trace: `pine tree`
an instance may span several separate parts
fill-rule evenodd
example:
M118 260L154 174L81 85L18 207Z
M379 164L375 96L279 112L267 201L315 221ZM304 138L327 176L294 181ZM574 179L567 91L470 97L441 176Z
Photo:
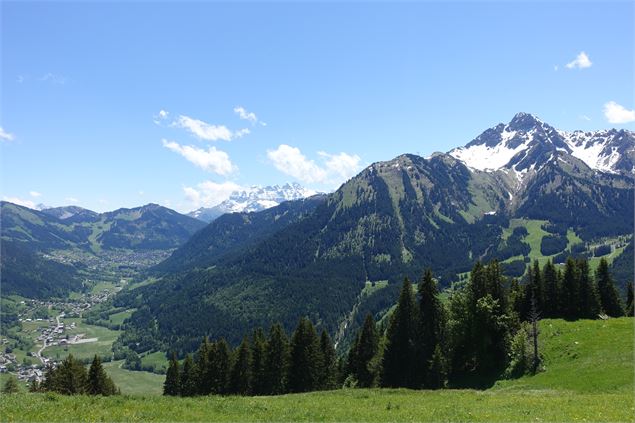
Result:
M578 269L573 259L569 257L566 262L561 291L562 295L561 300L561 304L562 316L567 319L577 319L579 312L579 307L578 307L580 295L579 280Z
M228 393L231 368L232 368L231 352L228 344L224 338L213 344L213 348L210 349L210 369L212 393L217 394L224 394Z
M180 377L180 392L181 396L193 396L197 394L199 390L197 383L199 379L197 369L195 364L190 354L187 354L184 360L183 364L183 368Z
M447 365L445 356L439 344L437 344L431 357L427 373L426 384L426 388L431 389L439 389L445 386L447 379Z
M229 393L241 395L249 395L251 391L251 350L248 339L245 337L236 351L230 376Z
M542 312L543 316L548 317L559 317L560 305L560 286L559 275L552 261L550 259L544 266L542 275L543 277L545 287L544 304Z
M252 360L252 393L255 395L262 395L266 394L267 384L266 365L265 367L267 345L266 344L266 339L262 329L258 328L253 334L251 346L252 350L251 352Z
M330 390L335 389L337 381L337 370L336 353L331 339L327 331L325 329L321 332L320 341L321 363L322 365L319 385L321 390Z
M609 270L608 264L606 260L602 258L597 269L596 274L597 285L602 309L608 316L615 317L619 317L624 315L624 311L611 276Z
M313 325L307 318L301 318L292 337L290 352L290 361L288 382L290 392L307 392L319 389L320 377L320 371L322 367L322 360L319 341Z
M419 383L426 387L437 387L439 382L435 380L439 375L433 376L429 374L430 364L436 349L438 348L442 350L442 344L445 337L445 314L443 306L438 296L438 291L436 283L433 278L431 270L427 268L419 285L419 327L417 340L416 340L419 365ZM491 272L493 280L489 282L495 285L500 278L500 274L496 274L500 269L496 268ZM498 292L502 296L502 287L496 287L492 285L492 289Z
M201 395L209 395L212 391L212 373L210 365L210 357L212 346L206 336L204 338L196 354L196 371L197 382L196 380L197 393Z
M74 358L70 353L55 371L56 387L56 391L66 395L83 394L87 393L88 381L88 376L84 365L78 360Z
M105 395L103 396L114 395L116 392L116 388L114 383L110 377L106 373L102 365L99 357L95 355L88 373L88 386L87 393L93 395Z
M268 340L265 361L266 383L265 394L279 395L287 392L287 377L290 357L289 342L283 328L280 324L276 324L271 327Z
M627 295L626 316L634 317L634 297L633 282L629 282L627 285Z
M168 369L166 374L166 378L164 384L163 395L176 396L180 395L180 377L179 364L175 353L173 352L170 360Z
M376 381L377 376L371 366L371 362L378 352L379 336L374 319L369 312L366 317L362 328L352 349L354 350L354 361L352 370L359 386L364 388L374 386Z
M583 318L592 319L597 317L600 311L599 298L596 286L590 275L588 260L584 259L580 259L576 261L576 263L578 269L580 294L579 311L578 317Z
M406 278L402 286L397 306L391 318L387 333L387 344L383 359L382 385L388 387L403 387L416 388L418 380L416 373L417 366L416 345L415 346L418 316L418 308L414 298L411 282Z
M20 389L18 382L14 376L10 376L6 381L3 387L2 392L4 394L10 394L17 393L21 390Z

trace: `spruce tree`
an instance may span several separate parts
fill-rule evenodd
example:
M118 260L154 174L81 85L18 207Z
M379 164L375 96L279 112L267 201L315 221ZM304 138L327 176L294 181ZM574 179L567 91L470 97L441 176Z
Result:
M252 350L251 352L252 360L252 393L255 395L263 395L267 393L267 379L265 362L266 360L266 352L267 348L265 335L262 329L258 328L253 334L251 346Z
M387 333L387 343L383 358L383 363L382 385L386 387L402 387L417 388L418 378L416 374L417 364L416 338L418 315L418 309L410 281L406 278L402 286L397 306L391 318Z
M602 309L608 316L615 317L619 317L624 315L623 307L610 274L608 264L606 260L602 257L596 272L596 277L599 296Z
M231 370L229 386L229 393L240 395L249 395L251 392L251 349L247 337L245 337L238 348L235 352L235 357L233 361L233 365Z
M442 351L442 344L445 337L445 314L443 306L438 296L438 291L436 283L433 278L431 270L427 268L419 285L419 323L418 336L416 341L419 366L419 383L426 387L435 387L439 384L435 379L438 375L433 377L429 374L430 366L435 350L438 348ZM500 274L495 274L501 269L495 268L492 272L492 279L489 283L496 284L497 279L500 279ZM502 296L502 287L495 288L492 284L492 288Z
M289 388L290 392L307 392L319 389L320 377L322 366L322 360L319 341L313 325L307 318L301 318L293 334L291 344L289 374L288 378Z
M321 390L330 390L335 389L337 381L337 368L336 353L331 339L327 331L325 329L321 332L320 341L321 363L322 365L319 385Z
M371 366L371 362L378 352L379 336L374 319L369 312L366 317L360 333L357 338L355 343L352 348L355 356L353 366L354 375L358 383L358 386L365 388L374 386L377 376Z
M570 256L566 262L561 291L562 295L561 298L561 305L562 315L564 318L572 320L577 318L579 313L579 302L580 294L578 269L574 260Z
M278 395L287 392L287 378L289 363L289 342L283 328L280 324L275 324L270 328L265 360L266 384L265 394Z
M87 393L93 395L105 395L103 396L114 395L116 392L116 388L114 383L110 377L106 373L102 365L99 357L95 355L88 373L88 386Z
M551 260L549 260L545 265L543 269L542 275L545 287L544 304L543 309L541 312L544 317L560 317L560 284L558 271L556 269Z
M170 360L164 384L163 395L175 396L180 395L180 377L179 364L175 352L173 352Z
M447 379L447 364L444 352L438 343L435 348L429 364L427 377L425 383L426 383L425 387L429 389L439 389L445 386Z
M9 394L18 393L20 390L20 388L17 380L12 374L6 381L3 387L2 392L4 394Z
M87 393L88 383L88 376L85 368L82 362L74 358L72 354L69 354L55 371L56 386L55 390L63 394L70 395Z
M217 394L224 394L228 393L229 384L229 380L232 364L230 347L224 338L213 344L213 346L210 350L210 372L212 389L212 393Z
M578 318L583 318L592 319L597 317L600 311L599 298L596 286L590 274L589 265L588 261L585 259L580 259L576 261L577 269L578 267L580 293L579 310Z
M197 395L199 391L198 384L199 379L198 375L198 371L197 367L192 358L190 354L187 354L184 360L183 365L182 371L180 377L180 396L192 396Z
M627 299L625 311L625 315L631 317L635 316L634 315L634 297L633 282L629 282L627 285Z
M212 345L210 343L207 337L204 338L196 354L196 371L197 382L196 380L197 393L201 395L209 395L212 391L212 373L210 365L210 357Z

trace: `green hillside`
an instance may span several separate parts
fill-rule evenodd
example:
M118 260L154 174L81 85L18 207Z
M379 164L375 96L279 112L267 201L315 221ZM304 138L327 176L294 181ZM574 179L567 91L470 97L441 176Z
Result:
M144 421L435 421L632 421L635 410L633 371L633 317L600 321L580 321L544 320L541 324L540 342L544 357L545 372L515 380L498 382L493 388L483 391L467 390L416 391L401 389L348 389L271 397L216 397L175 398L150 395L159 391L161 379L143 380L146 396L86 397L66 397L55 394L28 394L4 395L0 397L0 420L6 421ZM133 387L134 381L126 375L117 375L118 363L111 363L106 367L125 392L144 392Z

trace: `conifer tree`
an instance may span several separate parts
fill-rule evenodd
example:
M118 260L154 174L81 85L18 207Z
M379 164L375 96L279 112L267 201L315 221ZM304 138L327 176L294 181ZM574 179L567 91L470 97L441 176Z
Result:
M266 384L265 393L275 395L284 394L287 390L287 376L289 364L289 342L283 328L280 324L275 324L270 328L265 360Z
M93 395L105 395L103 396L114 395L116 392L116 388L114 383L110 377L106 373L102 365L99 357L95 355L88 373L88 386L87 393Z
M419 383L426 387L434 385L436 387L439 382L434 380L438 375L432 377L429 373L431 362L436 349L439 348L442 352L442 344L445 337L445 314L443 306L438 296L438 291L436 283L433 278L431 270L427 268L419 285L419 327L417 341L416 341L419 366ZM502 296L502 287L497 288L494 286L500 278L499 268L495 268L491 273L492 279L492 289Z
M447 379L447 364L445 356L439 344L437 344L434 350L428 369L428 374L426 380L426 388L431 389L439 389L445 386Z
M229 345L224 338L213 344L213 346L210 350L210 373L211 377L212 393L217 394L224 394L228 393L230 373L232 366L231 353Z
M210 364L210 357L212 346L206 336L204 338L196 354L196 358L195 362L197 373L196 371L197 382L196 380L197 393L201 395L209 395L212 391L212 374Z
M307 318L301 318L292 337L290 352L290 361L288 382L290 392L307 392L319 389L320 377L322 366L322 361L319 340L312 324Z
M397 306L391 318L387 333L387 343L383 358L383 363L382 385L388 387L402 387L417 388L418 378L416 374L417 364L416 338L418 315L418 309L410 281L406 278L402 286Z
M263 395L267 393L267 379L265 362L266 360L266 352L267 348L265 335L262 329L258 328L253 334L251 346L252 350L251 352L252 360L252 393L255 395Z
M66 395L83 394L87 393L88 383L88 376L84 365L78 360L74 358L72 354L69 354L55 371L54 379L56 379L54 383L56 391Z
M163 395L176 396L180 394L180 377L179 364L175 352L173 352L169 364L168 369L166 373L166 378L164 384Z
M579 313L579 307L578 307L580 295L578 269L573 259L569 257L566 262L561 291L562 295L561 300L561 308L563 317L567 319L576 319Z
M245 337L236 351L230 376L229 393L241 395L249 395L251 391L251 349L247 337Z
M193 360L190 354L187 354L184 360L183 364L183 368L180 377L180 396L192 396L197 395L199 390L198 383L199 377L198 377L196 365Z
M633 282L629 282L627 285L627 295L626 316L634 317L634 295Z
M618 295L610 273L607 261L603 258L602 258L597 269L596 274L597 285L602 309L608 316L615 317L619 317L624 315L624 312L621 301Z
M20 389L18 382L12 374L6 381L3 387L2 392L4 394L10 394L17 393L21 390Z
M545 287L544 304L542 312L541 312L544 317L558 317L560 308L560 286L559 275L552 261L550 259L544 266L542 275L543 277Z
M374 386L377 375L371 367L371 361L377 355L379 342L379 336L374 319L369 312L366 317L360 333L357 338L355 343L352 348L354 351L354 361L352 370L359 386L364 388Z
M576 263L578 269L580 294L579 303L579 312L578 317L592 319L597 317L600 311L599 298L596 286L590 275L588 260L584 259L580 259L576 261Z
M337 368L336 353L331 339L327 331L325 329L321 332L320 341L320 347L322 367L320 377L320 389L327 390L335 389L337 381Z

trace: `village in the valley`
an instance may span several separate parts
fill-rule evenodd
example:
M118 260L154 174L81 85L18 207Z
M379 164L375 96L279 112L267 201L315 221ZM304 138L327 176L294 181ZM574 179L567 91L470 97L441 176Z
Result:
M79 318L92 307L106 301L121 288L117 287L113 289L104 289L97 293L85 294L76 300L57 301L53 300L25 300L20 302L24 307L18 316L21 324L36 328L25 330L34 343L32 350L26 353L27 359L20 360L14 351L6 346L10 340L4 337L0 341L0 373L11 373L17 376L18 380L29 383L35 382L42 382L47 366L57 367L59 360L44 356L43 352L46 348L54 346L66 346L98 341L98 338L87 338L81 333L75 333L76 323L72 322L67 326L64 321L65 318ZM57 312L56 316L47 318L37 317L26 317L34 315L34 311L44 309ZM68 334L69 330L75 334Z

